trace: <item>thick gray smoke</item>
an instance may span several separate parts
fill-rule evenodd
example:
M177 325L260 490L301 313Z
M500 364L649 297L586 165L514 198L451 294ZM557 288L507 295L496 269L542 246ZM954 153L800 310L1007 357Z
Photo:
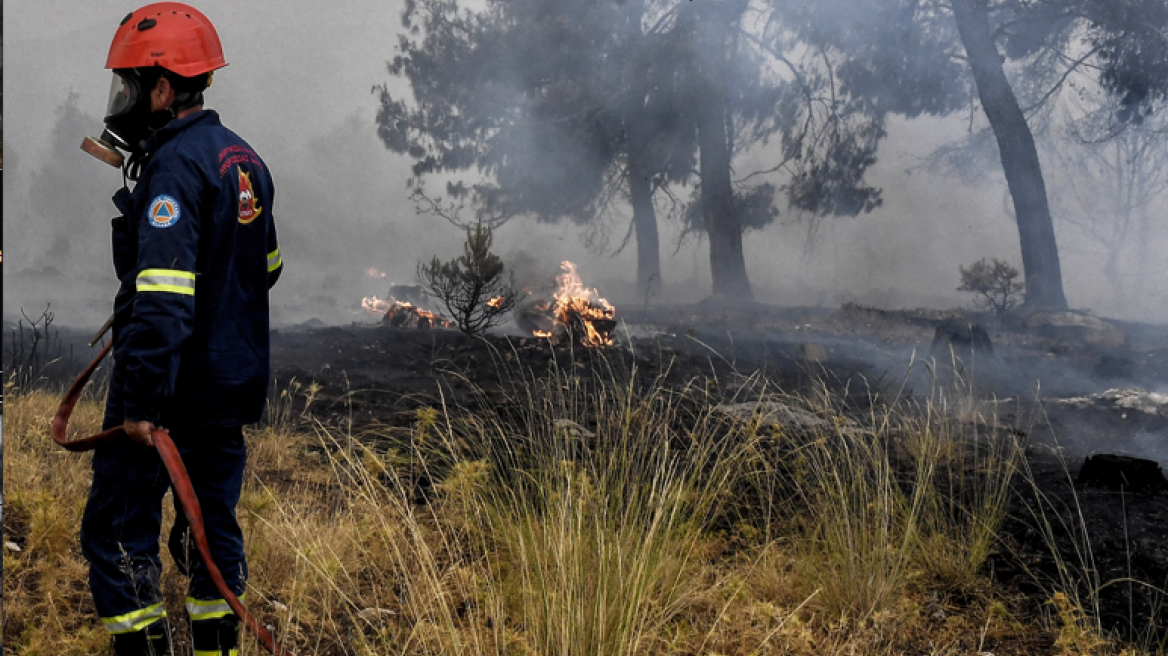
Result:
M376 132L374 84L388 83L395 96L409 98L409 87L384 69L394 56L404 4L364 0L342 3L209 0L198 5L217 24L231 66L217 75L207 103L265 157L277 181L276 215L288 268L286 277L273 293L273 319L286 325L317 317L329 323L370 320L359 308L363 295L384 295L390 282L412 282L417 260L457 255L463 235L442 219L417 215L406 186L411 160L387 151ZM21 0L6 3L5 140L5 320L52 305L62 325L96 326L107 316L115 287L108 247L109 196L121 185L120 174L77 150L83 136L98 133L110 75L101 67L116 23L132 7L108 0L89 3ZM948 118L891 119L867 181L883 190L883 205L854 219L824 219L814 231L794 213L785 211L771 227L749 233L745 243L746 265L758 300L789 305L832 305L851 300L882 307L964 305L971 299L955 291L960 282L956 266L992 256L1021 265L1017 236L999 169L966 183L926 159L938 149L985 128L985 119L976 112ZM635 302L636 243L613 255L628 229L631 209L623 199L614 204L605 252L588 250L585 229L571 224L547 225L519 216L496 234L496 250L524 271L555 273L560 259L578 262L584 281L617 304ZM1168 293L1161 285L1143 285L1140 297L1119 295L1103 271L1108 258L1100 241L1076 226L1103 220L1107 207L1054 203L1066 285L1071 304L1120 317L1168 320ZM680 227L661 220L662 291L652 302L695 301L710 294L708 244L691 240L675 251ZM1144 249L1143 268L1121 267L1120 280L1163 275L1168 236L1154 223L1145 236L1123 247ZM775 166L779 145L774 142L739 153L733 164L735 179ZM1075 170L1044 154L1051 195L1076 188ZM692 188L676 187L673 194L685 201Z

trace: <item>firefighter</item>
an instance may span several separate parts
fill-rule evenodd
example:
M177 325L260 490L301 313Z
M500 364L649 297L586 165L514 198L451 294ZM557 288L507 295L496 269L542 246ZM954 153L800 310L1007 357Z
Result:
M117 145L130 153L125 176L137 180L132 191L123 186L112 198L121 215L112 220L114 269L121 284L114 300L114 360L103 428L123 426L132 439L97 449L93 461L94 476L80 531L96 610L119 656L171 654L171 629L160 591L159 541L163 497L171 484L150 436L155 427L167 430L183 457L200 503L211 552L231 591L243 599L247 577L242 533L235 516L246 456L242 426L259 420L265 405L269 372L269 290L283 270L273 217L273 184L267 165L245 141L221 124L217 112L202 108L213 72L227 65L214 27L202 13L182 3L162 2L141 8L123 18L114 36L106 65L114 74L105 126ZM181 572L190 577L186 607L195 656L237 655L238 621L214 586L191 541L183 512L179 512L167 544Z

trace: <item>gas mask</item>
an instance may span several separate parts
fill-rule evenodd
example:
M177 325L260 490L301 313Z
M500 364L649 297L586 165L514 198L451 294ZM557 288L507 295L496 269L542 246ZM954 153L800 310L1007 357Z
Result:
M159 75L144 75L137 69L116 70L113 75L107 109L104 120L106 127L100 138L86 137L81 147L86 152L115 167L122 167L125 158L120 151L124 151L130 155L131 162L143 159L145 142L155 132L163 127L176 116L171 108L151 112L150 93Z

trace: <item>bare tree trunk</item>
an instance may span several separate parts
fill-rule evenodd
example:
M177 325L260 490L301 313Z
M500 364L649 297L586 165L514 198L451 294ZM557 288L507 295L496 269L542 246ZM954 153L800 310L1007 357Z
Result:
M1026 306L1066 308L1067 304L1063 288L1058 251L1043 177L1032 133L1002 67L1002 59L990 33L986 0L951 0L958 29L967 54L982 106L995 135L1009 190L1013 200L1019 233L1026 287Z
M730 174L730 149L727 139L725 105L710 99L700 111L699 124L701 203L710 242L710 261L714 296L747 299L753 298L745 266L742 243L742 232L734 202Z
M731 179L732 150L727 129L729 114L729 91L726 87L733 46L730 36L747 3L740 0L707 2L698 14L698 43L703 46L701 53L707 59L701 63L705 93L697 112L700 156L701 204L710 242L710 255L713 295L748 300L753 298L746 270L742 244L742 231L734 201Z
M651 175L641 158L634 155L630 157L629 168L629 185L633 211L633 222L637 246L637 294L639 298L647 299L660 293L662 285L660 262L659 236L652 196L653 192Z

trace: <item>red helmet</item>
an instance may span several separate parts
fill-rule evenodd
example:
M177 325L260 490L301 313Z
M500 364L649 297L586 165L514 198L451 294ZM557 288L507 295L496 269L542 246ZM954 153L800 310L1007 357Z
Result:
M186 4L175 2L161 2L145 6L127 15L122 21L113 39L105 67L109 69L124 69L159 66L182 77L194 77L226 66L219 38L211 22L200 12Z

